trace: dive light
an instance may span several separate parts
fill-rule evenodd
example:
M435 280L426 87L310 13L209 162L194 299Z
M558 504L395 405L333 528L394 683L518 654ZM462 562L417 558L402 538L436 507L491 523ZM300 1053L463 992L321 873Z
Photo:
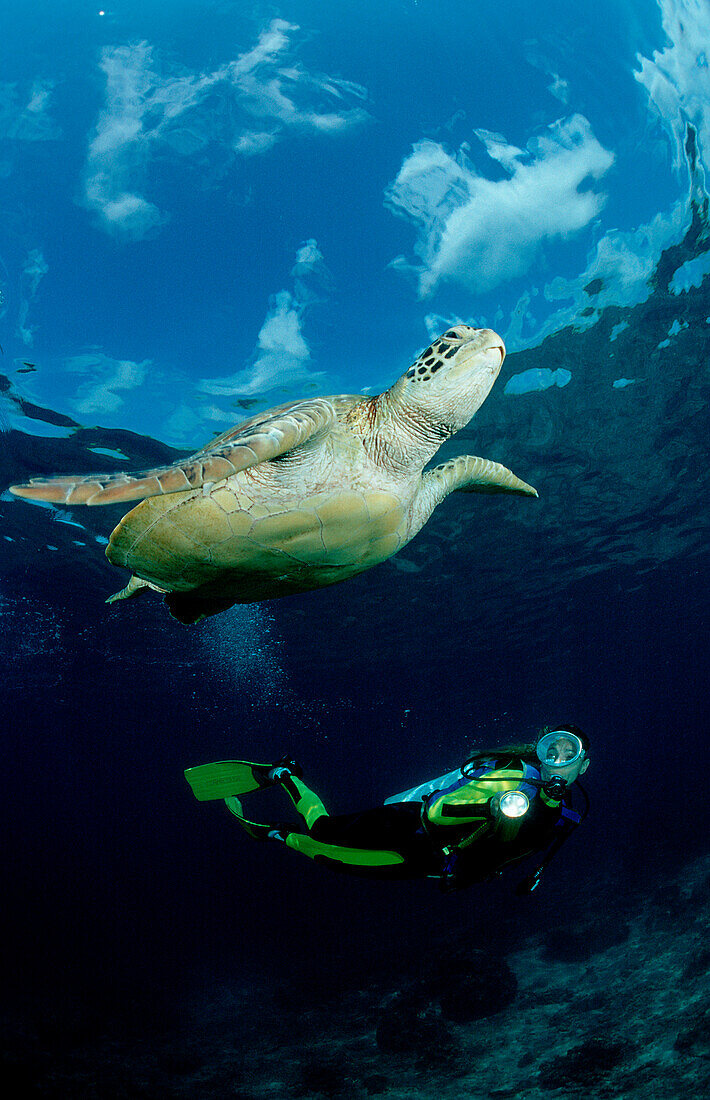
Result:
M515 819L524 816L528 809L530 804L528 796L523 792L519 790L515 790L504 793L500 798L499 803L500 812L506 817Z

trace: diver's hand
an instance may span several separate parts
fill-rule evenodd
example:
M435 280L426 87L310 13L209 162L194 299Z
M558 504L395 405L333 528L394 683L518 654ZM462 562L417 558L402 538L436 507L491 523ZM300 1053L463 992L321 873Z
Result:
M497 820L500 816L500 803L503 792L500 792L490 799L488 805L489 812L494 820Z

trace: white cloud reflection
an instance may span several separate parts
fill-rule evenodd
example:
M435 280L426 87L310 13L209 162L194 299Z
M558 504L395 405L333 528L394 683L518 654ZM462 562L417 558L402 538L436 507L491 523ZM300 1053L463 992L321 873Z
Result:
M103 229L132 240L147 236L166 221L166 214L144 196L148 167L158 147L188 157L214 143L223 159L264 154L290 132L334 134L358 124L368 117L360 104L367 92L357 84L308 70L291 58L291 39L299 26L276 18L261 32L255 47L210 73L166 72L148 42L104 49L100 63L106 78L106 105L100 114L89 146L84 183L84 204L97 214Z
M504 393L511 395L521 395L536 392L542 392L554 386L563 388L571 382L572 375L570 371L564 368L558 368L554 370L549 368L533 368L514 374L509 378L504 388Z
M639 70L633 74L648 95L648 108L669 135L673 168L685 182L680 198L666 211L659 211L650 221L630 230L609 229L596 244L585 270L574 278L555 277L543 288L544 301L564 303L538 327L528 309L531 299L526 293L517 305L508 333L503 333L510 351L539 344L546 336L571 323L580 329L595 324L602 310L612 305L629 307L646 300L651 292L651 281L663 252L684 238L692 218L693 203L700 207L705 203L710 140L710 6L703 0L658 0L668 44L649 58L638 56ZM710 270L710 261L705 253L684 264L671 278L670 289L677 294L699 285ZM689 124L693 131L693 139L689 141Z
M511 145L501 136L482 130L475 131L489 156L505 171L505 179L489 179L477 172L466 155L468 147L464 145L455 157L433 140L418 141L386 193L386 204L396 213L413 222L419 234L414 248L421 262L415 264L399 256L391 266L416 276L420 297L431 295L441 280L456 282L479 294L523 274L530 268L545 240L570 237L588 225L601 211L605 197L590 188L588 181L601 179L615 159L596 139L587 120L579 114L552 124L545 133L529 142L526 151Z
M674 149L674 167L684 172L686 163L685 147L688 121L695 127L700 160L707 172L710 152L710 6L706 0L659 0L664 32L668 41L663 50L654 51L652 58L637 57L640 68L634 75L648 95L649 107L660 119L672 138Z
M321 376L311 369L311 352L302 330L306 309L322 298L323 291L330 289L330 276L315 240L308 240L299 248L291 274L294 280L293 290L281 290L272 297L269 310L258 335L253 365L226 377L202 380L198 387L202 393L218 396L250 397L306 381L313 381Z
M0 82L0 137L7 140L31 142L57 140L62 136L61 131L50 115L49 111L54 84L49 80L36 79L29 88L23 88L14 83Z
M148 360L138 363L128 360L116 360L100 352L89 352L69 358L65 364L68 372L83 376L70 405L81 417L110 417L123 407L127 394L143 385L150 365Z
M28 254L21 273L20 282L21 291L18 315L17 333L19 337L26 346L32 346L36 327L28 324L29 311L41 281L47 273L49 269L41 250L33 249Z

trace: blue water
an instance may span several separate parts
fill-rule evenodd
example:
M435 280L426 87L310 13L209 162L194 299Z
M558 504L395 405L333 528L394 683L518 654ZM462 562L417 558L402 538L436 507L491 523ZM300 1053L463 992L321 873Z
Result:
M31 6L8 16L0 44L0 627L4 743L3 1072L19 1094L73 1098L343 1096L707 1096L709 985L706 767L708 656L709 241L706 182L710 136L707 5L698 1L510 5L394 0L379 5L182 3ZM472 422L442 448L438 461L469 451L503 462L540 491L539 500L452 495L399 556L338 587L228 611L190 629L173 621L155 594L107 608L103 600L126 580L102 554L122 508L36 508L4 492L11 483L51 473L144 468L172 461L253 412L302 395L381 392L438 332L455 322L495 326L509 349L497 385ZM473 748L532 738L544 724L577 723L591 737L590 814L528 899L514 897L515 876L446 896L432 882L376 883L331 874L290 851L251 842L221 805L194 802L182 769L214 759L296 757L332 812L359 810L459 764ZM435 998L419 1014L430 1037L395 1055L377 1047L376 1028L388 1006L429 987L431 963L466 949L516 974L515 998L473 1025L451 1025Z

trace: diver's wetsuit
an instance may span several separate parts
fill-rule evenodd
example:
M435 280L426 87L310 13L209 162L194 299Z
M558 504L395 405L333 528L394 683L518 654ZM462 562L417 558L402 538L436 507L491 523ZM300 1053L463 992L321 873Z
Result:
M305 834L286 827L280 830L287 845L320 862L358 874L388 878L438 877L453 890L490 877L499 871L551 846L578 823L580 817L563 801L552 800L535 784L541 779L538 769L528 758L480 760L475 767L448 774L446 785L414 801L396 801L358 813L329 816L320 799L294 774L281 781L306 826ZM492 815L490 801L497 795L510 790L523 790L531 801L525 816L515 819Z

